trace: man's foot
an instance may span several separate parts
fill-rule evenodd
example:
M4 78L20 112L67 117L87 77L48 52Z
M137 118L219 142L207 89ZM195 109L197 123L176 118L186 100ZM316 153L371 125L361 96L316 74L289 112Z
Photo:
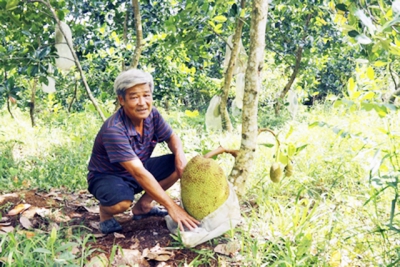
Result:
M136 215L134 214L132 219L134 220L138 220L153 216L164 217L169 214L168 213L168 212L157 207L153 207L148 213Z
M111 218L111 219L106 220L102 222L100 222L100 229L103 234L107 234L119 231L123 230L122 229L121 225L117 222L115 218Z

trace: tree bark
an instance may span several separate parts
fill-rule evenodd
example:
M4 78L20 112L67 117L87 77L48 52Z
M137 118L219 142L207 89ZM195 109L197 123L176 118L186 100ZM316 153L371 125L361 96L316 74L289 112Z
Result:
M32 127L35 127L35 119L34 115L35 111L35 98L36 92L37 80L36 78L33 82L31 96L31 101L29 103L30 111L30 115L31 123Z
M222 124L222 129L225 131L231 132L233 127L231 122L227 108L227 103L230 87L232 82L233 72L235 67L239 52L240 48L240 41L242 33L242 29L244 24L243 20L239 15L236 20L236 24L235 33L232 40L233 46L231 51L231 55L227 69L225 73L223 90L223 94L221 98L220 109ZM241 9L245 9L245 0L241 0Z
M246 191L246 180L250 175L255 164L254 159L257 143L258 130L257 121L258 97L258 93L261 87L261 71L263 67L264 61L265 38L268 7L268 0L254 0L252 5L250 35L250 46L249 57L246 72L242 118L242 137L240 149L231 173L229 179L234 185L239 196L243 196Z
M73 56L75 63L75 64L78 69L82 79L84 86L89 98L103 121L107 120L106 119L101 109L96 100L92 94L92 93L87 82L85 75L80 64L80 62L73 48L73 45L71 41L67 38L66 37L65 33L60 23L60 21L54 9L48 0L31 0L31 2L38 2L42 3L48 7L48 8L51 12L59 27L61 33L62 33L66 40L68 46Z
M275 114L279 116L280 108L280 100L284 100L283 99L291 88L298 74L300 69L301 60L302 58L303 48L300 44L296 52L296 59L295 66L294 66L292 74L288 82L280 94L279 97L274 105ZM309 14L307 18L302 39L302 42L304 42L306 37L307 37L307 29L312 16L312 14Z
M132 4L134 13L135 26L136 34L136 46L133 58L131 64L131 68L137 68L141 54L142 48L142 42L143 38L142 27L140 9L139 1L137 0L132 0Z

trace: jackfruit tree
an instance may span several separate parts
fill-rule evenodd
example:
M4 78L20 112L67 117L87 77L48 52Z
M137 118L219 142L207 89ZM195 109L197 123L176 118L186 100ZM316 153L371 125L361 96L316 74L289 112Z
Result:
M250 33L250 46L248 62L245 77L246 77L243 102L242 121L242 137L240 149L235 164L229 177L229 180L232 181L239 196L245 194L245 181L252 171L254 165L254 157L256 149L256 142L258 134L257 116L258 108L258 93L261 87L261 70L263 69L264 61L265 38L266 32L266 25L268 10L268 0L256 0L252 2Z

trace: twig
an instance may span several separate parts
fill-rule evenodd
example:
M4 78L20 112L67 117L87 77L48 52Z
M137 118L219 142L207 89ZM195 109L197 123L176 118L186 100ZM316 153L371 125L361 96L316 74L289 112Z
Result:
M210 158L217 155L224 153L228 153L235 157L236 158L238 156L239 150L235 150L227 149L221 146L219 146L219 147L209 152L202 157L206 158Z

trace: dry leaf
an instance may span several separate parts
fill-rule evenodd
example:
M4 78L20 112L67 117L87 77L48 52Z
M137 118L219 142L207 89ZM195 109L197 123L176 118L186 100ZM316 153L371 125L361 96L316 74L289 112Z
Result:
M8 199L13 198L19 198L19 195L15 193L8 193L10 194L5 194L0 196L0 203L4 203L2 202L8 201Z
M134 237L132 237L131 240L132 245L130 245L130 249L135 249L139 247L140 243L138 239Z
M234 254L240 250L240 244L236 241L231 241L226 244L221 244L217 245L214 249L214 252L229 256L233 256Z
M36 210L36 215L37 213L40 217L44 218L50 215L51 213L52 212L48 209L44 208L40 208Z
M107 234L97 233L99 234L94 234L92 235L96 238L101 238L107 236Z
M5 233L11 232L15 229L14 228L13 226L3 226L5 227L0 227L0 231L4 232Z
M21 225L26 229L29 229L33 227L32 223L30 221L27 217L21 216L19 222L20 220Z
M165 249L160 247L158 243L156 246L150 249L147 248L143 250L143 257L148 260L165 261L167 261L174 257L174 253L166 250Z
M24 203L17 205L14 209L10 210L7 215L12 216L19 214L26 210L32 205L29 204Z
M0 223L5 223L10 221L10 218L8 217L3 217L1 218L0 219Z
M57 209L58 210L56 210L49 215L49 218L54 221L58 223L65 222L67 222L71 220L71 218L70 217L66 215L61 213L61 211Z
M145 267L150 266L148 262L144 259L143 258L139 250L122 249L120 250L119 250L117 255L116 255L112 264L112 266L138 266Z
M117 238L125 238L125 235L114 232L114 237Z
M0 226L7 226L11 225L11 222L2 222L1 224L0 222Z
M25 234L27 238L31 238L35 236L35 233L34 232L26 231L25 230Z
M101 224L99 222L95 221L90 221L89 223L90 227L92 227L94 229L99 230L100 228L99 224Z
M99 212L100 214L99 207L100 206L83 206L83 208L84 208L89 212L98 214Z
M105 267L109 266L109 261L107 257L104 253L101 254L96 256L92 258L91 259L85 266L86 267Z
M22 216L26 217L26 218L30 219L34 218L34 216L38 213L36 212L40 209L37 207L34 206L30 207L27 211L26 209L23 213L22 211Z

